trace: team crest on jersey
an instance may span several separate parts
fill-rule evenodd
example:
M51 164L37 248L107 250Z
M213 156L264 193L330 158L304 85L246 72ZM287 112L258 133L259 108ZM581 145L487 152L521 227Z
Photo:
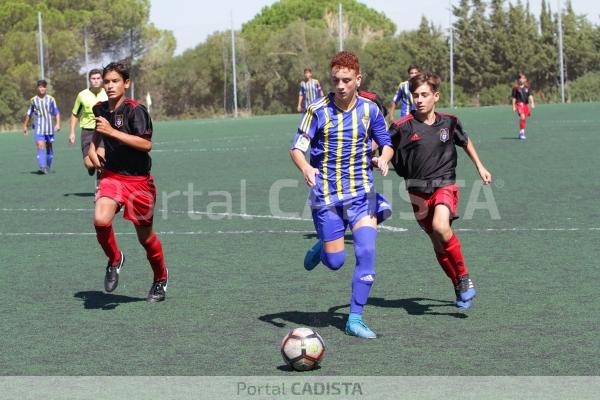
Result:
M368 130L370 122L370 117L366 115L363 115L362 119L362 123L365 129Z
M118 114L116 115L115 116L115 126L118 128L122 127L124 122L124 118L123 115L119 114Z
M443 127L440 131L440 141L444 142L444 143L448 141L449 139L449 133L448 129L444 128Z

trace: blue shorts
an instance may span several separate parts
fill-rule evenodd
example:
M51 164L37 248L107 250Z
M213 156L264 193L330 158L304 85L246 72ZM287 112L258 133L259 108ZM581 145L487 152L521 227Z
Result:
M319 238L323 241L332 241L344 236L346 229L349 225L351 230L363 217L376 215L378 224L389 218L392 212L391 207L383 195L376 193L369 193L360 197L354 198L344 202L320 208L313 208L312 213L313 221Z
M52 143L55 141L55 135L53 134L49 135L39 134L34 134L34 138L35 142L39 142Z

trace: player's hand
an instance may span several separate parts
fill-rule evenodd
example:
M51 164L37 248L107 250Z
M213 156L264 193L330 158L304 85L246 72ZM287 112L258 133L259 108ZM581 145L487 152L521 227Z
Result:
M23 128L23 132L24 136L27 136L28 134L28 129L25 125Z
M316 176L320 173L318 169L314 168L311 165L301 172L303 172L304 179L307 185L312 188L316 185Z
M382 157L376 157L377 159L377 167L380 169L382 176L387 176L387 175L389 171L389 161L386 159Z
M61 130L61 128L60 124L56 124L55 127L55 132L57 132Z
M68 143L72 145L75 144L75 136L74 132L70 132L68 141L70 142Z
M517 111L516 107L513 106L512 111L515 112Z
M113 129L109 122L103 117L97 117L95 118L96 122L96 126L95 130L99 133L107 136L111 133Z
M299 105L297 108L297 112L300 113L302 112L302 107Z
M490 172L484 167L480 167L478 171L482 180L485 186L491 183L492 181L492 176Z

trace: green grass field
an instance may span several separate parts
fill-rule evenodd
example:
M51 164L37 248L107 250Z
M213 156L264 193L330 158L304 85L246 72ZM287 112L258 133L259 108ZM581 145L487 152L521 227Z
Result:
M92 229L93 181L83 170L79 145L68 147L64 129L58 136L53 174L37 176L33 140L18 133L0 135L0 170L2 186L0 217L2 331L0 359L1 375L290 375L279 354L279 342L291 327L310 326L321 332L328 349L322 368L308 375L598 375L600 371L600 344L598 337L600 316L598 250L600 244L599 175L600 122L599 104L539 105L529 122L526 142L516 140L517 122L509 107L456 110L495 181L486 199L470 161L461 153L458 175L462 182L461 215L468 211L474 216L455 223L471 273L480 294L467 315L455 312L452 288L435 261L430 244L411 216L400 178L391 175L384 179L376 172L377 186L389 194L396 213L379 235L377 247L377 277L364 318L381 337L369 342L344 335L354 260L350 241L347 246L347 265L336 273L321 266L309 274L302 267L303 254L314 241L313 226L309 218L277 218L277 210L302 216L307 190L289 159L288 150L299 116L258 117L250 119L155 122L153 170L159 193L155 228L160 232L170 273L167 302L151 305L144 301L153 276L130 223L119 216L114 220L119 242L127 257L118 288L113 294L102 293L105 260ZM500 219L492 219L491 205L496 205Z

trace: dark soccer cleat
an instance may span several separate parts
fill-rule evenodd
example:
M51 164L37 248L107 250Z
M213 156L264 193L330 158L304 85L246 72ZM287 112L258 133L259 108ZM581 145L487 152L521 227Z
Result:
M465 302L472 300L476 295L476 291L472 281L469 277L469 275L465 275L458 277L459 281L455 288L457 293L457 297L460 301Z
M121 256L119 261L113 266L110 265L110 263L107 265L104 283L104 287L106 292L111 292L115 290L118 285L119 276L120 270L123 266L125 257L123 252L119 252Z
M304 268L308 271L312 270L320 263L321 257L321 253L323 246L323 242L319 239L308 251L305 256L304 261Z
M165 300L168 280L164 280L162 281L157 281L153 282L152 286L149 292L147 297L147 301L151 303L163 301Z
M96 170L94 167L89 167L91 168L87 168L87 173L88 171L89 176L93 176L95 174Z

